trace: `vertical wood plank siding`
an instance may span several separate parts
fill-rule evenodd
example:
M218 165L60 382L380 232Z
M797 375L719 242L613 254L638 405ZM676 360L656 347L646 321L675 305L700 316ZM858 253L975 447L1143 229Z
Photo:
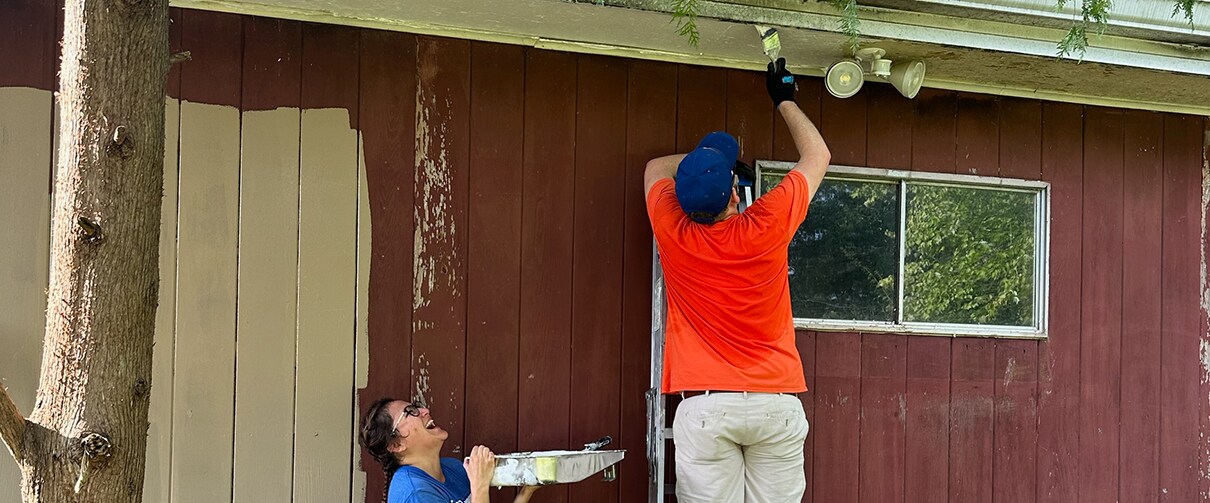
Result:
M517 449L539 450L554 446L570 446L571 338L573 277L574 165L575 161L577 58L571 54L529 50L526 55L522 192L520 307L518 430ZM568 491L563 485L544 489L543 501L566 503Z
M1204 436L1208 432L1198 432L1201 422L1193 411L1200 410L1198 395L1201 388L1190 383L1200 383L1199 363L1205 362L1191 356L1200 355L1199 336L1200 317L1195 305L1199 282L1200 219L1199 176L1198 172L1204 127L1197 126L1206 119L1165 114L1164 126L1162 294L1161 329L1162 364L1160 384L1160 502L1196 501L1199 497L1199 435Z
M1158 501L1159 446L1158 441L1161 398L1159 392L1161 361L1161 327L1163 186L1162 115L1148 112L1130 111L1125 118L1124 147L1123 256L1122 300L1121 377L1121 432L1120 501Z
M519 46L473 43L471 49L470 139L475 148L470 149L469 179L467 282L467 336L465 436L472 442L489 446L496 452L515 452L517 448L520 325L521 236L523 193L523 102L525 75L516 69L524 67L524 50Z
M367 289L369 349L367 386L359 392L359 418L378 397L389 396L404 399L411 398L411 337L413 266L413 218L416 115L416 41L413 35L362 29L360 49L360 97L358 116L364 152L363 160L372 222L378 222L370 237L371 271L367 285L359 285L359 291ZM366 496L369 501L376 501L383 493L384 476L379 464L363 452L361 468L367 472Z
M743 160L797 160L793 141L765 96L760 73L551 52L532 48L173 9L172 50L191 50L194 59L174 66L168 85L160 297L145 495L147 501L382 501L383 474L375 461L355 454L353 415L383 395L425 401L450 435L445 454L459 457L477 443L502 451L573 448L607 434L629 452L616 481L544 488L535 502L642 502L647 492L645 397L649 376L651 237L641 186L647 159L689 149L708 131L726 129L740 138ZM808 502L995 502L1210 501L1206 474L1210 400L1201 355L1207 329L1199 298L1205 118L924 89L913 101L880 84L842 101L824 92L818 79L803 78L797 100L827 138L835 164L1045 180L1051 183L1049 337L1046 341L798 332L810 392L800 396L812 427L804 449ZM0 380L32 407L43 319L54 115L56 4L54 0L0 0L0 229L10 238L0 248ZM0 470L1 502L19 502L15 469Z
M570 445L575 447L607 435L619 436L620 391L623 218L625 176L627 67L624 59L582 56L578 67L576 143L573 238L573 264L571 350ZM569 488L569 502L618 502L617 485L594 478Z
M468 188L470 42L460 40L420 37L417 46L416 164L413 213L414 223L412 357L413 381L417 383L414 398L427 406L449 435L445 445L454 454L468 453L470 446L464 445L463 424L466 368L466 261Z
M1080 341L1081 307L1065 300L1081 298L1081 261L1083 249L1081 244L1083 149L1083 108L1068 104L1044 103L1042 118L1042 176L1051 186L1050 303L1049 338L1039 344L1039 434L1037 448L1037 502L1063 502L1078 501L1077 481L1079 429Z
M1122 284L1123 116L1122 111L1091 107L1086 110L1084 192L1082 236L1084 253L1082 277L1083 303L1080 355L1080 389L1079 494L1090 501L1104 501L1115 498L1118 492L1119 434Z
M349 495L351 478L349 450L353 397L348 385L354 378L357 261L358 141L353 125L357 124L358 31L351 28L319 25L304 25L302 31L301 116L299 128L298 210L297 327L295 343L293 501L318 502L339 500Z
M171 485L171 501L185 503L232 499L234 425L236 324L240 158L240 102L242 91L242 18L236 15L186 10L182 23L182 46L190 47L194 58L182 66L180 123L177 303L173 382L158 384L173 386Z
M1037 408L1038 378L1038 343L1033 341L997 340L994 373L995 383L994 402L993 501L1000 503L1033 500L1036 494ZM1002 99L998 110L1000 115L998 135L1000 176L1034 180L1041 178L1041 144L1042 140L1041 105L1036 101L1016 99Z
M302 33L299 23L251 17L244 22L243 97L244 114L241 129L240 242L237 313L245 313L237 317L234 483L232 496L235 501L289 502L293 483L292 465L279 462L276 453L293 451L294 441L293 429L280 426L294 423L297 308L298 246L279 246L298 242L300 98Z

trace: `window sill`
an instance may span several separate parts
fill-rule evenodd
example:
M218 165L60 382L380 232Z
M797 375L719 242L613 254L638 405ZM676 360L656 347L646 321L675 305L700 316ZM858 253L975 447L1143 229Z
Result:
M847 332L880 333L948 337L967 337L1046 340L1048 335L1044 330L1028 327L952 324L906 323L900 324L845 320L826 320L794 318L794 326L796 330L807 330L833 332Z

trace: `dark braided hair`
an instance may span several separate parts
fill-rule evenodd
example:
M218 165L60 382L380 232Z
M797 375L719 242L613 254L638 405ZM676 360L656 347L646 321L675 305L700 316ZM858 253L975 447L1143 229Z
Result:
M399 461L388 448L394 442L397 435L393 428L393 421L387 406L391 403L399 400L389 397L384 397L374 402L362 419L358 442L383 466L385 479L384 484L383 503L387 503L390 484L394 473L401 465Z

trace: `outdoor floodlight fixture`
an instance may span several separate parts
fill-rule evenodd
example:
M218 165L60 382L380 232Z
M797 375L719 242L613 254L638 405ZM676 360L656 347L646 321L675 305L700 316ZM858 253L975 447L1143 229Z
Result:
M855 95L861 88L864 82L863 70L857 61L845 59L837 62L830 66L825 75L825 87L832 95L838 98L846 98Z
M825 76L825 87L834 97L845 98L855 95L863 86L866 74L872 75L883 81L888 82L904 96L910 99L915 97L922 85L925 72L925 65L923 61L916 60L895 64L890 60L884 58L885 50L878 48L864 48L856 52L856 59L846 59L836 62L827 69ZM862 66L868 62L868 71Z
M904 96L909 99L913 99L919 91L922 85L925 73L925 65L924 61L915 60L904 63L900 63L892 65L890 71L889 82L893 86Z

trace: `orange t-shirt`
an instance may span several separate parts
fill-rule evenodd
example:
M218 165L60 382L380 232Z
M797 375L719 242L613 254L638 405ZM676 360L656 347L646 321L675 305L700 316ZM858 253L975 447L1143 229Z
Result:
M647 207L661 259L668 307L662 388L665 393L693 390L717 390L796 393L806 390L803 368L795 342L788 278L788 244L806 215L809 202L808 182L803 174L792 170L779 185L761 197L741 214L710 225L696 224L683 212L675 195L675 182L671 179L658 180L647 195Z

